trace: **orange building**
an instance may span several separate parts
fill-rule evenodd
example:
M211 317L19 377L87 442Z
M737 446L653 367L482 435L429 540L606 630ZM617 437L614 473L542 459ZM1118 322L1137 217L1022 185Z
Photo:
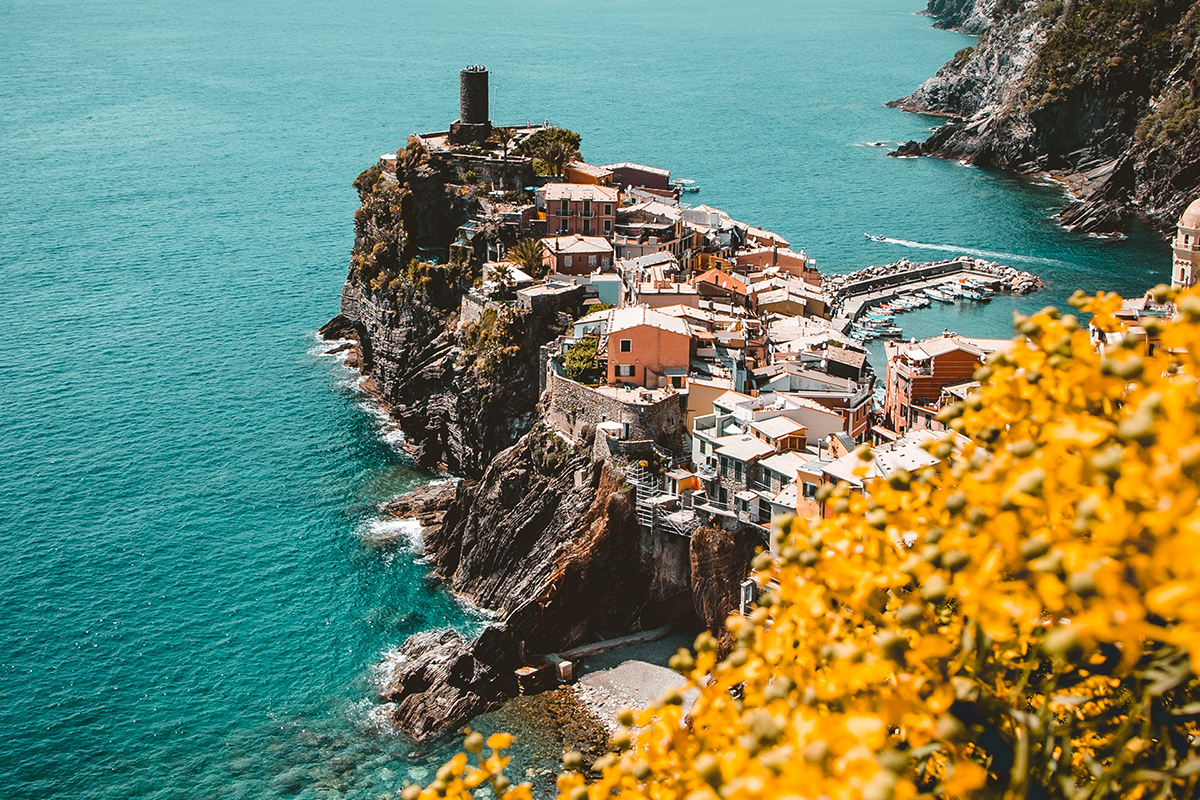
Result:
M566 182L574 184L612 186L613 171L609 169L595 166L582 162L573 162L565 166L564 175Z
M745 304L747 297L747 287L744 281L735 276L714 268L707 271L697 276L693 281L700 295L710 298L714 297L728 299L734 303Z
M633 385L651 388L667 386L684 389L691 359L691 336L685 323L680 319L663 314L643 305L612 310L606 336L609 385Z
M945 387L969 381L989 353L1011 346L1011 341L969 338L946 333L939 336L912 343L885 343L887 366L883 424L901 436L911 429L928 427L927 421L937 413L936 406Z

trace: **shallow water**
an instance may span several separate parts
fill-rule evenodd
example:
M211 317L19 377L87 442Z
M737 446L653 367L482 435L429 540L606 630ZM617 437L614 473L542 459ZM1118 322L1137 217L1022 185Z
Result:
M414 131L442 128L456 115L457 69L475 62L492 68L493 116L501 122L549 117L584 133L584 154L595 162L630 159L665 166L703 187L694 198L786 235L831 271L944 253L865 239L863 231L912 242L973 248L1052 262L1021 262L1051 283L1041 296L908 315L905 331L1006 335L1010 310L1059 301L1077 287L1138 292L1167 276L1168 249L1141 231L1114 243L1067 234L1048 221L1063 201L1060 190L947 162L890 159L870 142L919 138L934 121L885 109L971 39L929 28L916 0L579 4L534 0L519 4L281 3L0 0L0 269L0 317L7 325L0 349L0 642L1 796L16 798L139 798L381 796L440 756L373 730L372 664L415 630L480 622L430 583L409 549L381 554L360 539L377 521L376 504L431 479L406 465L336 359L321 355L310 333L334 314L352 237L355 175Z

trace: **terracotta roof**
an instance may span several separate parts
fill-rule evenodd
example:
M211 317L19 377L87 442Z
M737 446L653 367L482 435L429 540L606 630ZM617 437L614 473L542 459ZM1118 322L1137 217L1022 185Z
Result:
M783 416L778 416L769 419L751 422L749 427L762 433L772 439L784 436L800 434L808 429L803 425Z
M576 161L568 164L568 168L597 178L608 177L612 175L611 170L601 167L594 166L581 161Z
M629 162L620 162L611 164L604 165L603 168L611 171L620 168L635 170L662 176L669 178L671 173L667 170Z
M695 278L694 283L705 282L711 283L744 295L747 291L745 283L740 279L718 269L714 268L703 273Z
M715 453L740 461L747 462L774 453L774 448L751 435L733 435L718 438L714 442L717 448Z

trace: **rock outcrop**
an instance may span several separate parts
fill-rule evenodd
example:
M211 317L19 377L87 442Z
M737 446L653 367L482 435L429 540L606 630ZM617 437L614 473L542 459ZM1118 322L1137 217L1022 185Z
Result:
M1041 0L1037 2L950 0L931 0L928 10L952 28L985 14L990 19L976 47L963 50L912 94L892 104L907 110L945 115L951 118L924 142L908 142L895 155L929 155L1026 173L1045 173L1066 183L1077 200L1060 215L1065 226L1097 234L1118 233L1128 218L1136 214L1165 234L1200 188L1200 131L1196 128L1200 113L1200 56L1200 0L1141 0L1132 4L1110 0Z
M415 737L425 738L466 721L514 692L513 670L522 664L522 654L545 654L637 626L650 600L655 570L640 557L645 535L634 520L632 498L619 473L606 463L593 464L589 454L539 425L495 459L479 481L462 481L440 524L425 531L425 552L436 574L457 594L496 614L499 620L472 643L451 632L421 634L407 642L393 666L393 676L381 694L394 704L394 722ZM408 510L425 512L429 505L417 502Z
M978 35L987 30L991 25L993 12L999 0L929 0L927 12L936 17L938 26L971 34Z

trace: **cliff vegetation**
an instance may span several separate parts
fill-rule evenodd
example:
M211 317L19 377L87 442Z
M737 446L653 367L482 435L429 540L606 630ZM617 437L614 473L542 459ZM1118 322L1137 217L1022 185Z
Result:
M1200 84L1197 37L1200 33L1200 3L1192 0L1001 0L992 4L977 47L959 54L913 94L895 103L904 109L946 115L952 118L924 143L908 143L898 153L933 155L1017 171L1048 173L1067 182L1079 200L1062 214L1064 225L1093 233L1117 233L1134 214L1166 233L1200 188L1196 92ZM966 0L940 0L929 7L948 21L980 18L983 4Z
M702 800L797 797L879 800L916 798L1195 798L1200 788L1200 564L1196 556L1200 511L1200 291L1175 296L1182 318L1148 330L1161 344L1150 353L1142 336L1129 335L1101 354L1078 319L1051 309L1019 321L1015 346L980 369L981 388L941 415L952 431L929 446L938 464L872 481L865 495L827 486L821 498L832 513L821 521L795 521L779 534L774 551L754 558L755 578L766 591L749 617L729 616L730 650L706 632L671 662L690 681L689 702L675 690L647 709L623 712L609 753L590 764L568 752L557 784L561 800L602 800L613 796ZM530 798L529 785L514 785L504 774L509 736L471 736L430 785L405 789L406 800L496 796L506 800ZM1103 331L1122 332L1117 296L1071 299ZM874 455L865 447L859 451L864 471Z

